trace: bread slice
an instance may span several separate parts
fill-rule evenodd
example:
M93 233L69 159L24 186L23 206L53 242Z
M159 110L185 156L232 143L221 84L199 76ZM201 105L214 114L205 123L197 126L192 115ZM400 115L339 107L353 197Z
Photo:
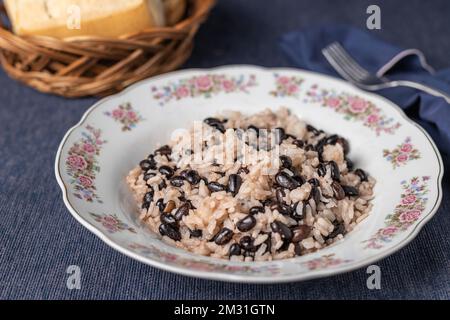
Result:
M43 35L61 38L90 35L109 37L117 37L125 34L137 32L147 28L165 25L164 7L161 0L45 0L5 0L5 5L15 33L19 35Z

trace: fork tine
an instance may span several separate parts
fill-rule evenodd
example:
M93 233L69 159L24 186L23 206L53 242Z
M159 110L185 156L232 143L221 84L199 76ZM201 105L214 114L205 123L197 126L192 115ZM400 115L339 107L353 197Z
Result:
M359 81L354 77L354 75L349 73L347 69L343 68L341 65L343 64L329 48L330 47L325 47L327 48L322 49L322 53L325 57L327 60L333 67L342 77L348 81L354 83Z
M364 75L358 70L354 68L354 66L348 61L345 58L335 47L330 47L329 51L332 53L336 61L338 61L341 67L356 80L360 82L363 78L364 80Z
M362 80L363 79L371 75L368 71L361 67L361 65L352 58L348 53L339 43L336 42L332 44L332 50L334 50L337 55L342 58L343 61L347 62L350 68L356 72L356 76Z

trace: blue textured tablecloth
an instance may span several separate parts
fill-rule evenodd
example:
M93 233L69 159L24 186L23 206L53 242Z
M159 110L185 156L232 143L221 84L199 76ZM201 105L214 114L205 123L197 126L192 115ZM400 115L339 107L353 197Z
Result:
M133 260L113 250L75 221L64 206L59 188L54 178L53 167L56 149L65 132L76 123L95 99L69 100L39 93L12 80L0 71L0 299L22 298L41 299L207 299L334 299L386 298L391 299L415 298L450 299L450 247L449 232L450 181L447 174L444 178L444 194L441 207L434 217L408 246L379 263L382 273L381 290L368 290L366 286L367 275L364 269L332 277L298 283L274 285L257 285L233 284L195 279L164 272ZM226 64L246 63L268 66L291 66L277 46L278 38L282 33L301 27L322 22L341 22L365 29L366 7L374 1L356 0L285 0L281 1L241 0L221 0L197 36L195 51L185 67L209 67ZM382 31L374 31L382 38L405 47L416 47L424 51L432 65L438 68L449 67L450 37L450 2L446 0L407 0L401 1L375 1L381 7ZM68 265L78 265L81 269L81 290L69 290L66 286Z

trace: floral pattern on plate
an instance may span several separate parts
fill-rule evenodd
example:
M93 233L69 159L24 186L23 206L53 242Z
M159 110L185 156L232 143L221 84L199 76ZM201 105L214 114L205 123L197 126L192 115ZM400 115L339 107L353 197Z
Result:
M326 269L333 266L337 266L342 264L345 263L351 262L352 260L343 259L339 258L334 258L335 254L329 254L304 262L302 262L302 265L305 265L309 270L313 270Z
M257 85L256 76L252 74L248 76L242 75L236 77L223 74L207 74L178 80L177 82L170 82L166 85L158 87L154 85L151 89L154 98L160 101L159 103L161 106L173 100L179 100L190 97L191 98L202 96L206 98L209 98L219 93L231 93L240 92L249 93L249 88L253 87Z
M300 86L304 81L301 77L295 76L287 76L281 75L277 73L274 73L275 83L276 88L269 93L276 97L293 97L297 98L300 90Z
M415 176L409 181L401 181L402 189L404 190L401 196L400 203L396 205L394 212L386 216L385 221L385 226L377 231L370 239L364 241L362 242L367 244L365 248L379 249L382 248L384 243L390 242L396 235L406 230L415 222L419 219L426 206L428 199L426 196L428 192L428 188L427 183L429 179L428 175L421 178Z
M143 119L139 112L133 109L130 103L125 103L120 105L116 108L111 111L107 111L103 114L112 118L117 122L119 122L122 126L122 131L130 131L135 128L138 123L143 120Z
M74 185L74 196L82 200L89 202L95 201L99 203L103 202L97 194L97 189L95 185L96 174L100 171L97 158L100 154L101 149L106 140L101 139L101 130L88 125L82 133L82 138L75 142L69 150L65 163L67 173L70 177L70 184Z
M343 92L337 92L333 90L320 89L318 85L312 85L307 92L307 97L304 102L315 102L319 103L323 106L331 109L338 113L343 114L344 119L362 122L364 126L374 130L377 136L381 133L394 134L396 130L400 127L400 123L395 121L393 118L389 118L383 113L381 109L376 106L370 101L355 95L353 95Z
M102 225L107 232L112 234L121 231L128 231L132 233L136 233L135 229L131 227L125 223L115 214L99 214L91 212L89 214L98 222Z
M147 256L154 256L158 258L158 260L168 263L181 265L192 270L207 272L225 272L243 274L263 274L274 275L279 274L280 271L278 266L274 264L258 265L260 266L252 265L230 265L226 263L211 262L184 258L182 256L164 251L153 245L144 245L136 243L132 243L127 246L132 250Z
M407 137L404 142L400 144L392 150L384 149L383 152L383 157L392 164L394 170L395 169L407 163L412 160L420 159L420 154L419 150L414 147L411 142L411 138Z

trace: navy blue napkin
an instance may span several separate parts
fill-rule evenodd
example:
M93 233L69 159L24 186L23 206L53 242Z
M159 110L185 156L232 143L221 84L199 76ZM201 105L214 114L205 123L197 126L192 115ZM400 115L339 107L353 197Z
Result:
M387 76L393 79L401 79L421 82L446 92L450 94L450 68L435 72L426 62L422 53L415 49L402 49L380 40L372 34L348 26L320 26L289 33L282 36L280 46L297 67L339 77L339 76L321 53L322 49L333 42L337 41L347 50L353 58L365 68L374 73ZM417 122L430 134L443 154L450 155L450 106L445 100L411 88L398 87L377 91L377 93L391 100L401 107L410 118Z

